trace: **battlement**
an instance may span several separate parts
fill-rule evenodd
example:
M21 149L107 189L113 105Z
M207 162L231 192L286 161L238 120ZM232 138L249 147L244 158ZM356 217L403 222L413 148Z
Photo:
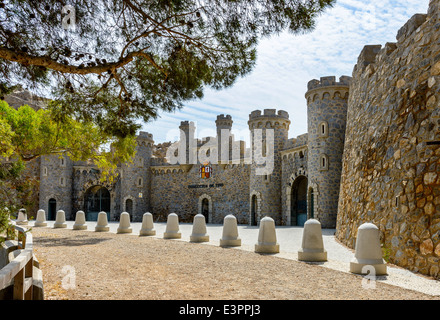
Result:
M256 120L263 118L277 118L289 120L289 115L287 111L281 110L276 111L276 109L264 109L263 113L262 115L261 110L256 110L251 112L249 116L249 121Z
M399 42L403 40L409 36L426 21L427 17L427 14L415 14L409 19L405 25L400 28L397 34L396 38ZM431 4L435 3L433 1Z
M138 136L137 137L138 139L142 139L153 140L153 134L143 131L140 131Z
M217 128L226 126L227 127L231 127L233 122L232 119L231 115L226 115L226 116L223 114L217 116L217 120L215 121Z
M428 12L428 17L432 17L440 11L440 4L439 0L430 0Z
M223 114L217 116L217 120L232 120L232 119L231 115L226 115L226 116Z
M193 121L181 121L181 123L179 127L179 129L184 130L189 130L191 126L192 129L196 128L195 127L195 125Z
M309 81L307 86L308 90L308 91L319 88L323 88L331 86L348 86L350 85L351 77L347 76L342 76L339 78L339 82L336 81L336 77L334 76L329 76L325 77L321 77L320 80L316 80L316 79Z

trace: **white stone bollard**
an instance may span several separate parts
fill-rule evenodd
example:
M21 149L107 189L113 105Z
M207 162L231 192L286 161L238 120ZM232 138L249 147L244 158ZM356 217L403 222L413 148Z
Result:
M255 253L279 253L279 245L277 242L275 226L275 223L273 219L269 217L265 217L260 220L260 225L258 238L258 242L255 246Z
M231 214L230 214L226 216L225 215L222 234L222 238L220 240L220 246L222 247L226 247L241 246L241 240L238 235L238 230L236 217Z
M201 214L198 214L194 216L193 223L192 233L190 236L190 242L209 242L209 236L207 233L206 223L205 216Z
M130 225L130 217L129 213L125 212L123 212L122 214L121 212L119 226L117 230L117 232L118 234L123 233L132 233L132 229Z
M181 234L179 230L179 225L178 218L177 214L173 213L172 213L168 215L167 220L166 230L165 230L163 238L166 239L179 239L181 238Z
M47 226L45 211L41 209L37 211L37 215L36 220L34 224L34 227L43 227Z
M355 247L355 256L350 263L350 272L358 274L366 274L371 273L371 269L374 268L376 276L381 275L387 275L387 270L386 265L382 257L382 252L380 244L380 238L379 229L373 223L363 223L358 229L357 237Z
M28 225L28 223L26 211L25 209L20 209L18 213L18 216L16 220L16 224L19 225Z
M156 230L154 229L153 218L152 214L148 212L143 215L142 224L142 225L139 236L152 236L156 235Z
M298 260L302 261L319 262L327 261L327 253L324 248L322 234L321 225L319 221L315 219L310 219L305 222L303 232L302 242L302 246L298 253Z
M73 230L86 230L87 228L85 216L85 213L82 211L77 211L75 219L75 223L73 226Z
M95 232L104 232L109 231L108 221L107 217L107 213L102 211L98 213L97 224L95 227Z
M53 227L56 228L66 228L67 226L65 216L65 212L62 210L58 210L56 214L56 220Z

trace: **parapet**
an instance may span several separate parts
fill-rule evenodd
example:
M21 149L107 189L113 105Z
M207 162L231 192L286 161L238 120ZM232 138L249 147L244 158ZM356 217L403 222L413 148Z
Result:
M347 76L342 76L339 78L339 82L336 81L336 77L334 76L329 76L325 77L321 77L319 81L315 79L308 82L308 91L319 88L322 88L332 86L346 86L348 87L350 85L351 77Z
M232 119L231 115L226 115L226 116L223 114L217 116L217 120L232 120Z
M404 26L400 28L397 34L396 38L399 42L400 41L406 38L414 32L420 26L425 22L427 18L427 14L415 14L410 18Z
M289 115L287 111L281 110L276 111L276 109L264 109L263 113L262 115L261 110L256 110L251 112L249 116L249 121L256 120L263 118L279 118L289 120Z
M222 114L217 116L217 120L215 122L217 126L232 126L232 122L233 123L231 115L226 115Z
M143 145L142 144L149 146L152 146L154 142L152 134L144 131L140 131L136 139L139 145Z
M440 9L440 4L438 0L430 0L428 12L428 17L433 17L435 14L439 13Z
M179 129L185 130L183 129L189 129L190 127L194 128L194 122L192 121L181 121L181 123L179 127Z
M150 133L144 131L140 131L138 136L137 138L152 140L153 140L153 135Z

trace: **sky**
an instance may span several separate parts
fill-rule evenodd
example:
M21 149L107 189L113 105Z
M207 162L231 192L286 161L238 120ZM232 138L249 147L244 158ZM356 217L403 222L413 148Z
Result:
M365 45L384 45L388 42L396 42L397 31L416 13L427 13L430 0L338 0L333 8L328 9L317 19L316 28L310 33L299 35L285 33L261 40L257 49L257 62L253 71L244 78L239 78L232 87L218 91L206 87L203 99L186 103L182 109L172 113L162 112L157 120L142 125L142 130L153 134L155 143L178 140L180 122L187 120L195 122L197 138L215 136L215 121L218 114L230 114L233 121L232 132L237 140L248 140L249 132L247 122L250 114L253 110L274 109L288 111L290 118L289 138L294 138L307 132L307 107L305 97L308 81L325 76L335 76L337 80L342 75L351 76L359 54Z

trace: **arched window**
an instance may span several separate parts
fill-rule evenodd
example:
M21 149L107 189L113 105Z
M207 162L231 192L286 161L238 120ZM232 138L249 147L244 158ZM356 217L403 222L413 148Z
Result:
M142 187L143 185L143 179L144 178L140 177L137 179L137 185L138 187Z
M63 156L60 160L60 165L61 167L65 167L66 165L65 159Z
M63 177L61 177L60 180L60 184L61 186L65 186L66 184L66 179Z
M43 167L43 176L47 176L48 175L48 171L47 167Z

